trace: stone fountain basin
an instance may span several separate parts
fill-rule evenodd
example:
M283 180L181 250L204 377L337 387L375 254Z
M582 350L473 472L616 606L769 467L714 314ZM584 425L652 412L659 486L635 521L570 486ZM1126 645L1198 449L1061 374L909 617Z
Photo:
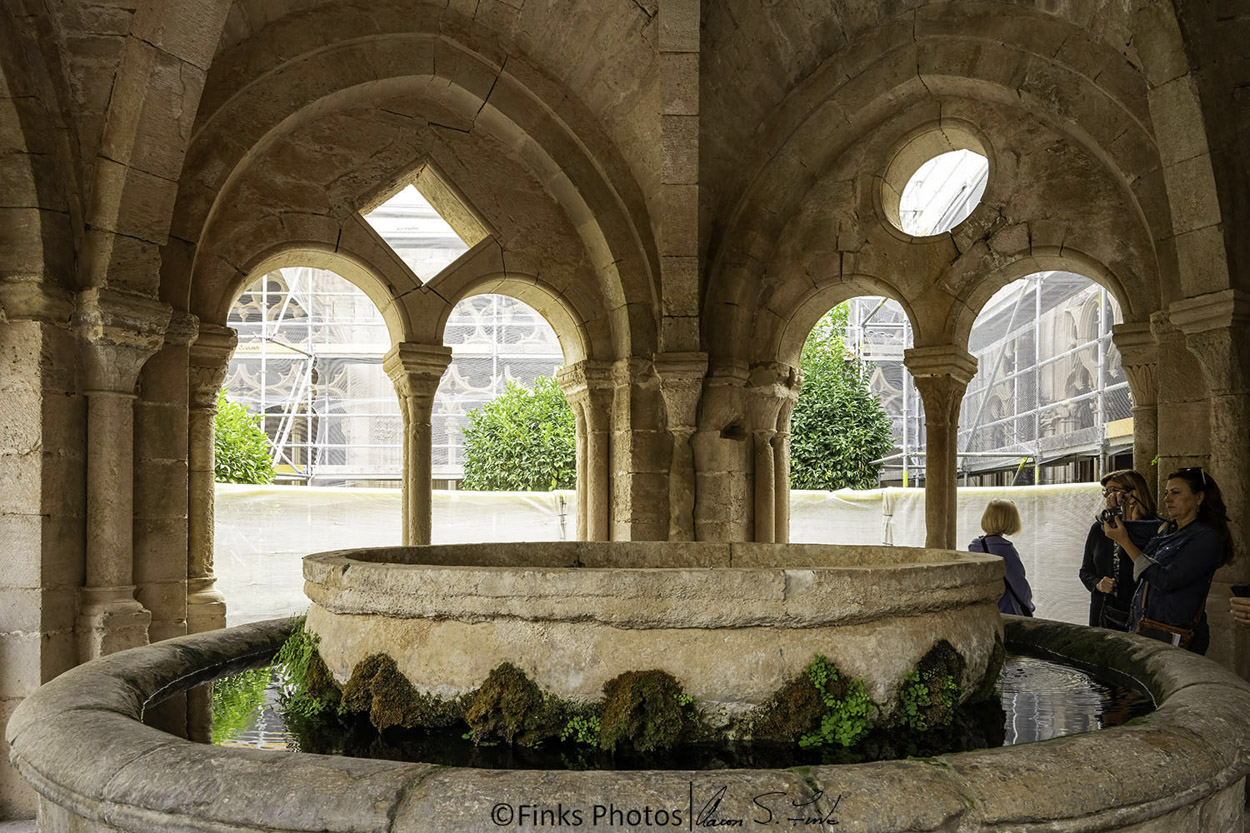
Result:
M340 683L348 680L354 667L371 654L387 653L418 690L448 697L474 690L499 663L512 662L550 693L588 702L601 697L604 683L623 672L659 669L672 673L715 723L762 703L820 653L865 684L869 697L888 714L902 679L939 640L946 639L967 661L961 690L970 694L982 680L1003 630L996 603L1003 586L1002 560L994 556L917 548L812 545L570 542L566 543L461 545L349 550L308 556L304 561L305 592L312 601L306 627L319 636L321 656Z
M1006 645L1140 681L1159 704L1155 712L1131 725L1018 746L914 760L787 770L576 772L475 770L398 762L207 746L183 740L140 723L145 707L170 693L248 664L267 662L288 635L289 623L268 622L175 639L98 659L62 674L25 699L9 720L5 733L13 763L39 793L42 831L327 831L346 833L536 829L492 821L493 813L517 812L520 806L582 810L584 823L543 829L589 829L594 806L640 811L647 806L699 811L720 796L711 820L742 819L747 829L764 816L756 801L812 802L807 809L838 821L838 829L874 833L1008 830L1017 833L1241 833L1250 731L1250 686L1211 661L1143 638L1052 622L1006 617Z

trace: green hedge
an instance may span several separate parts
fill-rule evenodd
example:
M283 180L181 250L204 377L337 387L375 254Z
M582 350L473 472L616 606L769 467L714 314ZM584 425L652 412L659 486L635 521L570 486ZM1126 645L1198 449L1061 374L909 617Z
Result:
M574 415L555 378L538 377L532 391L510 381L501 396L468 414L469 423L464 432L464 489L486 491L541 491L576 488L576 448Z
M216 482L243 484L271 484L275 477L268 439L260 427L260 418L254 415L243 405L229 401L222 390L218 393L217 412L214 423L215 445L215 478Z

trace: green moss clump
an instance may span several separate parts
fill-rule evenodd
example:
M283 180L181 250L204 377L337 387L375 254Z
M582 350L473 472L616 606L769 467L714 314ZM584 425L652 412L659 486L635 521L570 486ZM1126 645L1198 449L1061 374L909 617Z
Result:
M448 726L463 718L465 709L458 700L447 700L431 694L418 692L400 671L392 658L384 654L376 654L368 657L357 665L342 692L342 711L357 712L368 712L370 721L379 731L392 726L402 726L408 728L438 728Z
M757 707L748 722L749 734L753 739L789 743L798 742L800 738L816 731L826 710L820 691L807 675L803 674L789 680L769 700Z
M873 705L867 695L862 679L849 679L823 655L816 655L805 670L806 676L819 693L825 712L821 717L818 729L799 738L799 745L804 748L815 747L837 743L844 747L850 747L864 738L874 727L872 719Z
M473 742L478 743L501 740L506 743L527 746L537 745L545 738L559 733L558 717L540 688L517 667L509 663L503 663L491 671L484 683L471 697L465 716Z
M697 726L698 721L693 700L685 695L680 684L672 675L660 670L625 672L604 684L605 697L601 722L600 747L611 752L626 741L638 752L648 752L672 748Z
M899 690L898 723L914 731L924 732L951 724L960 699L960 684L966 662L947 640L941 640L919 661L915 670L907 674Z
M280 696L285 712L303 717L313 717L329 709L335 709L339 706L340 694L338 687L318 651L319 637L305 630L305 617L301 616L294 620L291 634L276 656L274 662L279 669L283 679L283 688Z

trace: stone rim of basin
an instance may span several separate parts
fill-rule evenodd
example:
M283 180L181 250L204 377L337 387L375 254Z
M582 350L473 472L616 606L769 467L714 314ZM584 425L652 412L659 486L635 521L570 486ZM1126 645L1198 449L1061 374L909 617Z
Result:
M43 811L54 825L75 816L118 829L361 830L492 829L501 804L514 813L522 804L590 808L595 802L631 809L672 804L698 811L719 794L714 818L759 818L753 798L768 792L811 802L811 808L867 831L944 829L950 823L1059 831L1115 830L1161 818L1177 831L1230 829L1242 812L1241 783L1250 769L1242 750L1250 746L1250 686L1216 664L1178 649L1132 636L1059 623L1006 617L1009 648L1039 651L1082 665L1105 667L1141 681L1160 704L1155 712L1132 725L1012 747L948 755L925 761L901 761L789 771L635 772L631 773L476 771L417 764L205 746L176 738L138 722L149 698L199 682L276 650L288 634L289 622L275 621L183 637L105 657L70 670L37 690L16 709L5 730L13 762L45 800Z
M434 618L473 621L503 615L523 621L592 621L624 628L670 627L707 628L776 626L805 628L863 623L889 616L917 615L995 602L1002 593L1003 561L992 555L935 549L814 545L643 543L619 545L631 559L622 567L585 555L607 544L560 542L555 544L452 545L341 550L304 557L305 591L312 602L335 614L377 614L398 618ZM680 612L669 606L649 610L647 602L664 596L682 600ZM673 555L693 551L695 564L673 566ZM862 563L863 555L874 556L889 552L892 561ZM861 563L811 563L822 555ZM473 563L473 559L508 562L515 555L518 563ZM736 551L738 566L731 566Z

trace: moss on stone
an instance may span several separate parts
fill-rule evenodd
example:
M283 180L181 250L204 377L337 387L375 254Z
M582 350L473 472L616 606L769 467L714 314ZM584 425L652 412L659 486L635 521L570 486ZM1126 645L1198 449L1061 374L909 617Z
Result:
M918 662L915 670L906 675L899 691L899 707L897 719L900 724L914 731L927 731L950 724L960 701L962 678L966 663L956 649L946 640L940 640Z
M753 739L789 743L797 743L800 738L816 730L826 709L820 692L805 673L790 679L768 700L754 709L747 722L748 732Z
M980 683L969 698L969 703L979 703L998 698L997 686L1006 657L1006 651L1001 637L995 634L995 643L987 663L984 674Z
M557 734L562 726L554 725L558 719L542 690L517 667L509 663L503 663L492 670L480 688L470 696L465 718L474 743L498 741L525 746L535 746L544 739Z
M625 672L604 684L605 697L601 722L600 747L611 752L627 741L635 751L643 753L668 749L680 742L697 723L694 713L693 702L683 691L679 682L670 674L661 670Z
M464 717L463 704L458 700L449 700L418 691L399 670L394 660L385 654L376 654L368 657L356 666L350 679L343 689L341 710L355 712L367 712L371 723L380 731L393 726L402 726L406 728L438 728L451 725Z

